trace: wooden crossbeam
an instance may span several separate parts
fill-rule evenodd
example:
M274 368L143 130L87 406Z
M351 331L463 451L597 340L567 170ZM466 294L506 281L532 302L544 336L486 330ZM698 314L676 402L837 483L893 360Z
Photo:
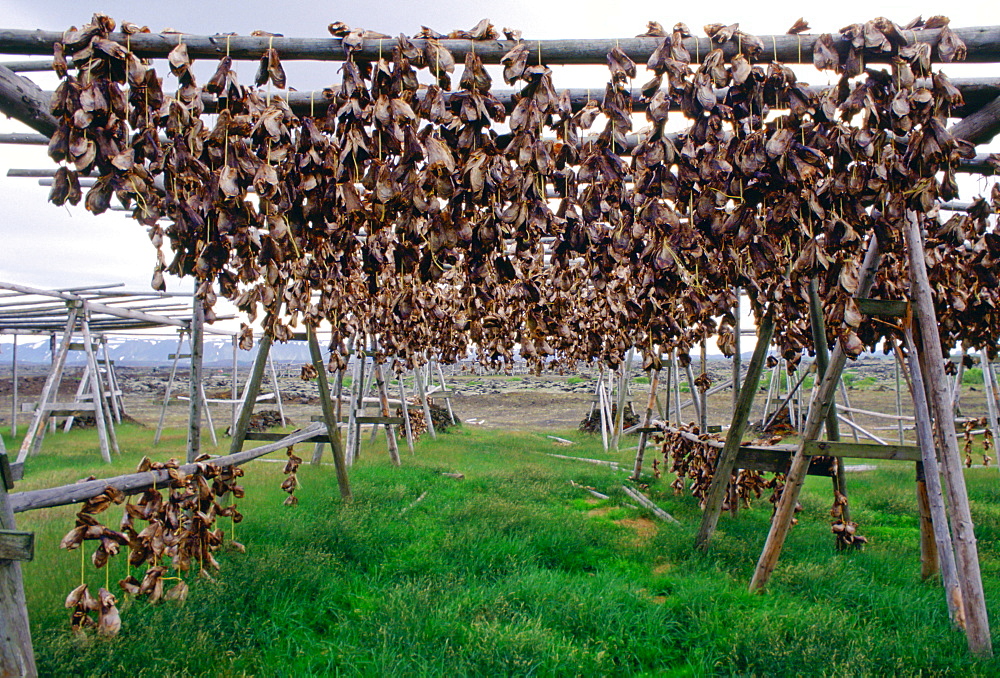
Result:
M34 533L11 530L6 530L0 529L0 561L19 561L23 562L32 560L34 555Z

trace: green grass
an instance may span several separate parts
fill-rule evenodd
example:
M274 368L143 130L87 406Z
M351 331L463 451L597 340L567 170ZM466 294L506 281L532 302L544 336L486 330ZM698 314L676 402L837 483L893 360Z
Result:
M301 468L298 507L282 507L281 464L257 462L247 465L245 519L236 529L248 553L223 553L217 583L195 580L186 605L123 601L121 635L112 641L72 636L62 600L80 580L80 555L57 549L59 538L73 525L73 506L18 514L19 528L36 531L37 556L23 568L37 656L41 675L122 676L205 675L831 675L997 675L1000 662L971 659L963 635L950 629L941 587L921 580L912 466L882 462L879 471L848 476L854 516L872 542L864 552L837 554L828 526L829 480L811 477L803 494L799 526L793 529L767 595L751 595L746 588L767 531L771 507L765 500L735 518L723 517L708 555L691 549L700 514L695 499L671 493L667 477L651 483L651 498L681 521L680 528L650 521L619 490L625 475L603 467L548 457L545 452L627 462L631 453L603 453L598 439L575 432L557 432L577 444L565 448L537 433L503 433L467 428L419 442L415 455L404 454L402 469L390 466L380 438L350 471L356 500L347 505L339 502L332 465ZM90 474L111 475L132 469L144 453L156 458L182 455L183 432L169 431L159 449L149 450L150 430L126 426L119 432L124 454L109 468L100 463L92 430L49 437L42 454L31 459L20 490L71 482ZM1000 489L994 468L966 471L979 540L986 597L995 619L1000 598ZM597 488L612 498L596 503L569 480ZM95 588L104 584L105 573L87 564L85 578ZM122 557L111 563L110 582L126 576ZM118 522L121 506L103 515L109 525ZM441 471L463 472L464 481L443 477Z
M565 381L569 385L574 385L578 384L583 383L588 380L578 376L571 376Z
M982 368L975 367L964 370L962 377L962 383L965 385L980 385L984 384L984 374Z
M649 384L650 382L650 378L646 376L637 376L633 381L637 384Z

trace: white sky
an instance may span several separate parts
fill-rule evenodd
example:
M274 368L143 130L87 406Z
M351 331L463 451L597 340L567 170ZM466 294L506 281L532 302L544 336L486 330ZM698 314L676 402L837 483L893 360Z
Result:
M326 24L337 20L394 35L416 33L422 24L444 33L454 29L469 29L487 15L497 27L521 28L526 39L630 37L644 31L648 20L657 20L667 28L681 20L699 35L705 23L741 21L741 29L753 34L783 33L803 13L813 32L834 32L845 25L882 15L903 24L921 13L925 18L943 12L952 18L952 26L1000 25L1000 2L861 2L854 0L824 3L751 3L727 0L682 5L673 10L668 3L641 0L623 4L582 0L571 3L517 0L484 6L468 1L441 0L432 2L370 0L356 3L280 3L257 0L144 2L73 0L0 0L0 28L60 30L87 22L94 11L102 11L119 21L128 20L156 31L170 28L200 35L227 32L248 34L256 28L295 37L327 37ZM94 217L81 206L58 208L46 202L48 190L31 179L7 178L8 168L54 168L43 147L0 145L0 203L5 207L0 222L0 280L45 287L124 282L129 289L147 289L155 258L143 228L118 212ZM300 90L319 88L339 81L336 62L321 64L286 64L290 84ZM555 67L554 81L557 87L603 87L608 73L603 67L566 67ZM965 65L947 69L953 77L1000 76L995 66ZM42 88L51 90L57 82L52 74L28 73ZM984 182L968 181L962 189L966 200L988 187ZM0 132L30 131L18 123L0 117ZM192 282L168 279L169 291L190 291ZM243 82L251 80L256 64L239 65ZM819 83L828 77L814 72L801 74L804 80ZM640 67L637 86L647 78ZM1000 149L995 140L990 151Z

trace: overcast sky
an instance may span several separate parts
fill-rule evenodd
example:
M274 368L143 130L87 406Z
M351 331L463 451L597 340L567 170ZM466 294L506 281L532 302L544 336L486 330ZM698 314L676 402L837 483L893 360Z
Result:
M675 4L642 0L626 3L579 1L566 3L523 0L487 4L446 0L425 3L404 0L339 3L302 3L247 0L236 2L177 0L162 2L67 0L0 0L0 28L60 30L87 22L94 11L102 11L119 21L128 20L156 31L170 28L194 34L234 32L245 35L257 29L299 37L327 37L326 24L337 20L394 35L403 32L411 36L424 24L440 32L470 28L487 15L499 29L505 26L521 29L525 38L600 38L629 37L644 31L648 20L660 21L667 28L683 20L698 34L705 23L741 21L741 29L754 34L782 33L803 13L815 32L832 32L847 24L882 15L904 24L920 13L925 17L944 12L950 16L954 27L1000 24L1000 2L860 2L856 0L820 3L756 3L725 1ZM0 146L0 203L5 207L0 226L0 280L45 287L124 282L132 289L147 289L155 256L143 229L119 213L91 216L82 206L58 208L46 202L48 189L37 185L36 180L7 178L8 168L53 168L42 147ZM286 66L290 84L300 90L322 87L338 81L337 63ZM555 86L591 86L602 90L607 75L604 68L556 67ZM967 65L949 69L953 76L997 75L991 67ZM51 90L57 82L51 74L30 73L43 88ZM27 131L23 126L0 116L0 132ZM191 282L169 280L170 291L189 291ZM985 186L982 182L967 182L966 200ZM256 65L240 65L243 82L251 79ZM813 72L813 83L828 78Z

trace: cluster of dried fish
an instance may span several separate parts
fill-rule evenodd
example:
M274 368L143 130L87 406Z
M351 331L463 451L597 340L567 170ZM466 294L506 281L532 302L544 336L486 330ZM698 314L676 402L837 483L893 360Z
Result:
M716 434L701 434L697 425L691 424L657 434L661 438L661 450L665 468L677 477L670 485L678 495L688 492L701 503L705 501L713 477L719 451L717 447L694 440L721 442ZM770 500L773 504L780 496L784 481L784 474L775 474L767 480L762 473L752 469L738 469L731 474L730 491L724 501L722 510L735 510L741 506L748 507L754 499L759 499L765 491L771 491Z
M830 512L831 516L834 520L831 527L836 539L837 550L846 550L852 548L859 548L868 543L867 538L857 533L857 523L845 519L844 511L848 504L848 498L839 491L834 492L834 502Z
M299 486L297 475L297 471L303 460L293 453L293 446L291 446L285 451L288 459L283 469L283 473L286 477L280 487L284 491L289 495L283 503L286 506L294 506L298 504L298 499L294 494Z
M214 75L199 88L182 37L168 59L178 90L171 96L156 73L125 47L107 40L114 23L100 14L57 46L57 68L64 79L53 99L53 113L61 121L50 151L62 165L53 188L52 200L80 200L80 172L96 172L100 176L84 200L94 213L105 210L113 193L147 226L158 253L154 287L162 287L162 272L196 276L208 316L219 293L234 300L251 321L263 311L263 324L279 340L289 339L292 326L328 321L333 328L330 368L344 367L350 342L378 334L381 354L399 357L401 368L432 358L451 363L474 345L484 362L510 363L516 347L537 366L598 359L617 365L629 347L642 347L646 368L659 368L659 355L676 347L683 357L703 337L718 334L724 352L734 350L736 287L748 293L758 319L770 308L779 320L776 340L791 368L812 347L805 304L810 280L817 279L830 342L841 341L852 355L875 346L892 328L863 317L853 299L868 237L878 237L885 259L872 296L904 298L906 277L900 226L908 210L915 210L930 230L927 248L946 347L961 339L992 352L1000 332L999 237L986 229L989 204L940 225L936 219L936 202L956 197L955 168L974 148L945 129L951 110L963 102L959 92L943 73L931 70L933 48L943 62L962 59L966 48L942 16L903 27L881 17L820 36L813 57L817 68L837 73L834 86L820 90L801 82L790 67L771 60L761 40L729 24L704 27L714 47L693 59L684 42L693 35L683 23L668 31L652 23L648 35L663 38L646 65L653 77L640 88L648 126L635 141L631 79L637 77L637 64L616 47L608 55L609 78L601 98L575 106L567 92L558 92L551 70L522 42L503 56L503 80L518 89L508 110L492 91L492 77L472 50L451 93L457 64L441 40L444 36L426 28L416 38L399 35L375 62L356 57L365 39L388 37L338 23L328 29L342 39L345 57L340 85L330 87L310 115L295 115L282 97L238 84L231 59L223 56ZM272 47L262 55L256 85L280 88L287 84L279 55ZM453 34L470 40L494 40L498 32L487 22ZM667 134L667 117L678 108L690 125L680 134ZM942 28L936 46L916 41L914 31ZM865 54L891 55L890 68L865 66ZM73 55L77 76L59 66L59 56ZM204 117L206 101L217 115Z
M982 444L983 466L989 466L992 461L992 457L988 454L994 446L993 433L989 425L987 416L976 419L970 419L965 422L963 429L963 449L965 456L965 461L966 467L971 467L973 463L973 452L975 441L974 431L979 426L983 427L982 432L983 440Z
M197 569L199 576L211 579L207 568L220 569L213 554L222 544L224 535L222 529L214 525L218 516L229 517L235 525L243 519L235 504L221 505L227 497L242 498L245 492L236 480L244 474L240 467L220 467L207 461L207 455L196 461L199 470L190 474L181 473L176 459L160 464L144 458L138 466L137 472L166 470L171 478L166 487L146 489L136 503L126 503L119 532L100 524L96 516L115 504L122 504L126 498L122 492L110 486L101 494L87 501L77 514L75 527L62 539L60 547L69 550L80 548L86 540L98 541L98 545L91 559L95 567L102 568L127 545L129 567L146 567L141 579L131 575L119 581L120 588L130 595L147 596L152 604L162 599L184 601L188 594L188 586L181 574ZM83 584L70 594L66 606L73 609L72 623L75 630L95 625L88 612L99 612L97 627L100 632L114 636L120 626L114 596L102 589L95 601ZM176 585L165 591L164 582L170 568L178 573ZM238 550L244 550L241 544L229 541Z

